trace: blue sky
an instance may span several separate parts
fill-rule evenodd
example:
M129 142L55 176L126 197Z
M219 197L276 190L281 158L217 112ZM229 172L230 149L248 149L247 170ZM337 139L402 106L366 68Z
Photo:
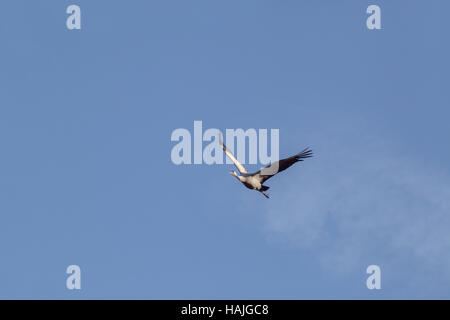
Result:
M450 297L450 222L449 73L449 1L310 0L300 1L119 1L51 0L41 1L3 0L0 6L0 298L77 299L81 298L196 299L229 298L281 299L338 298L344 299L445 298ZM232 165L174 165L170 159L172 130L179 128L192 130L194 120L202 120L204 128L280 128L280 157L290 155L309 145L317 155L269 181L271 200L241 186L228 172ZM67 31L65 9L75 3L82 9L82 31ZM366 8L373 3L382 7L382 30L369 31L366 27ZM365 268L373 263L382 267L382 290L367 290ZM82 269L82 290L66 290L66 268L73 263Z

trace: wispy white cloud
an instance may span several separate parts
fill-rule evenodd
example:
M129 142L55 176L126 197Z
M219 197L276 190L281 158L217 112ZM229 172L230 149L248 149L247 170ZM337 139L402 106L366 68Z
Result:
M368 144L362 144L356 139L347 139L344 147L330 141L325 145L319 146L317 157L301 164L302 168L294 168L284 177L279 176L279 183L271 183L274 187L273 196L266 208L266 232L271 241L282 242L317 252L317 256L324 266L333 266L333 269L345 272L361 268L368 260L375 264L379 261L388 261L399 264L409 261L416 267L425 269L442 270L449 276L450 254L450 180L446 173L427 166L419 160L409 155L399 155L392 146L376 138Z

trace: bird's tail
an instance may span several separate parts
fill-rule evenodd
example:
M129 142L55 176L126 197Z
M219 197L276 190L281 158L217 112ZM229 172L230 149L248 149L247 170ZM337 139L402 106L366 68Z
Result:
M267 191L270 187L262 185L260 190L263 191Z

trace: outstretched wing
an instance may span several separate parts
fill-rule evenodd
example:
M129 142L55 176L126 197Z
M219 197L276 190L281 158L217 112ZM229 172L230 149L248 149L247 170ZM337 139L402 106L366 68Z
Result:
M228 149L223 143L222 136L223 135L219 134L219 142L222 147L222 148L225 153L232 161L237 168L240 173L243 174L248 173L244 166L240 163Z
M306 148L297 154L288 158L283 159L273 163L257 172L256 174L260 181L262 183L275 175L280 172L285 170L297 162L302 161L307 158L312 157L313 153L309 148Z

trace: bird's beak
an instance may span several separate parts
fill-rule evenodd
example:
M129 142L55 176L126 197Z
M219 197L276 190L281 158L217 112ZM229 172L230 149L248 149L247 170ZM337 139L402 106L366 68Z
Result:
M232 171L230 171L229 174L234 175L234 172Z

